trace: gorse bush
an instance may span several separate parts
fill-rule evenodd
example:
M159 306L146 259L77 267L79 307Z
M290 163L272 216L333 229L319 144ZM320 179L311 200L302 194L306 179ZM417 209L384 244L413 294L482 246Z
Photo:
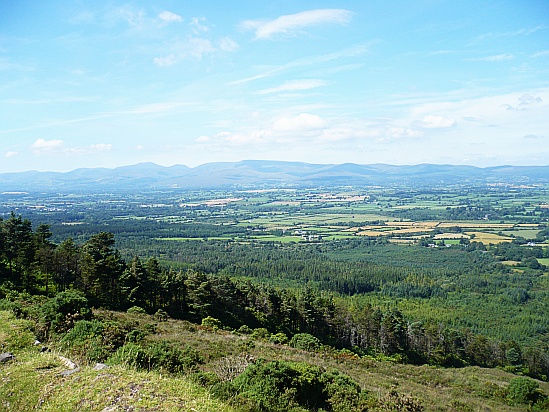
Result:
M59 345L62 349L70 352L72 356L76 356L81 361L89 363L105 361L118 347L122 346L125 340L126 334L125 330L116 322L110 321L100 321L96 319L89 320L80 320L75 322L73 328L66 332L59 341Z
M524 377L518 377L511 380L507 389L508 392L507 397L510 402L514 404L528 404L532 405L544 398L544 394L540 391L539 383L530 378Z
M312 352L316 351L320 349L322 345L319 339L312 335L305 333L299 333L294 335L290 341L289 344L291 347L308 351Z
M127 308L127 313L136 314L146 314L147 312L142 308L138 306L133 306L128 309Z
M212 392L222 398L231 400L252 411L292 411L319 410L339 412L354 411L359 411L363 409L363 403L361 399L361 390L358 384L347 376L335 371L327 372L322 368L302 362L270 361L261 360L251 365L231 382L224 382L216 385L212 388Z
M210 316L206 316L208 317L203 318L201 322L201 326L207 327L213 330L214 331L221 329L223 325L221 321L220 320Z
M108 359L108 363L113 364L118 364L138 370L157 370L172 373L190 372L197 365L203 361L197 351L189 347L182 349L175 347L164 341L147 346L142 346L136 343L129 342L117 349L112 356Z
M57 294L56 296L46 301L42 307L43 320L51 332L58 333L62 333L72 328L75 322L79 320L87 320L91 319L92 314L86 297L81 292L73 290L68 290Z

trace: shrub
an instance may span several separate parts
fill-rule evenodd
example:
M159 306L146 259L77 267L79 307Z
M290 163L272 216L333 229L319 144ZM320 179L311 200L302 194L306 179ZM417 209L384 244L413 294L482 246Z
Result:
M394 411L400 411L419 412L424 410L424 409L420 401L416 398L409 395L402 395L398 393L395 386L391 386L387 394L379 400L379 403L381 410Z
M117 349L106 362L112 365L120 365L138 370L142 369L149 370L151 367L150 357L146 350L146 349L135 343L129 342Z
M543 398L543 394L539 387L539 383L530 378L524 377L513 378L509 383L507 399L514 404L528 404L532 405Z
M160 309L154 314L155 319L159 321L167 321L168 319L168 314L164 310Z
M145 332L135 329L127 333L125 339L128 342L132 342L136 343L142 341L146 335Z
M214 331L215 331L222 328L222 322L218 319L214 318L210 316L206 316L208 317L203 318L201 324L201 325L209 328Z
M305 333L299 333L294 335L290 341L289 344L291 347L308 351L312 352L316 351L320 349L322 345L319 339L312 335Z
M250 327L246 325L241 325L237 331L237 332L242 334L246 334L248 335L252 333L253 331Z
M134 314L146 314L146 310L138 306L131 306L127 311L127 313Z
M277 344L287 344L288 342L288 338L285 333L280 332L280 333L273 334L269 337L269 341L272 343Z
M226 382L214 386L213 392L225 399L231 398L244 404L251 410L283 411L320 410L339 412L354 411L361 411L361 391L359 385L349 377L341 374L337 371L325 372L322 368L302 362L272 361L259 361L250 366L230 383Z
M172 373L178 373L192 370L196 364L200 363L201 359L197 351L189 347L182 349L175 347L164 341L144 347L130 341L121 347L109 358L108 363L113 364L118 364L138 370L159 370Z
M324 387L324 392L327 396L326 402L330 405L330 409L334 411L348 412L360 410L361 390L360 386L353 380L349 376L341 374L338 370L333 370L322 375L322 380Z
M73 290L69 290L59 293L54 297L45 302L41 309L44 321L49 329L57 333L62 333L72 328L75 322L79 320L87 320L91 319L92 314L86 297L81 292Z
M201 360L199 353L188 345L185 349L180 349L171 345L165 341L156 343L147 348L148 356L149 354L151 368L165 371L173 373L183 372L192 370Z
M73 346L82 345L91 339L97 337L101 337L103 329L103 325L100 321L96 320L86 321L88 320L82 320L75 322L74 327L71 329L61 338L60 343L65 346L69 347Z
M233 379L241 373L245 371L248 366L253 363L254 360L252 356L246 353L232 356L228 356L221 358L215 362L213 368L217 377L222 381L228 381Z
M251 338L258 340L263 340L267 339L270 335L270 334L266 328L255 328L251 334Z
M107 349L102 346L102 340L103 324L96 320L89 321L85 320L80 320L74 323L74 327L64 334L59 343L64 351L70 351L72 355L77 357L79 361L90 362L102 361L108 356Z

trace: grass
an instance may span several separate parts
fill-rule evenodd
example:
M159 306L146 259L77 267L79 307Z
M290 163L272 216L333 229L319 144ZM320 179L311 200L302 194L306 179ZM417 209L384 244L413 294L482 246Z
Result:
M15 354L16 360L0 365L0 410L13 411L28 411L36 409L55 412L70 411L136 410L175 411L189 410L210 411L233 411L234 409L211 396L206 389L199 386L186 377L165 376L152 372L139 372L119 367L114 367L99 371L85 365L77 372L64 378L60 373L67 369L56 352L39 352L38 347L33 346L34 337L29 328L29 322L15 319L10 312L0 311L0 344L3 351L10 350Z
M156 333L146 337L147 341L167 341L176 346L190 346L199 352L203 360L200 369L204 372L219 373L220 361L245 353L253 359L282 360L304 362L330 370L335 369L350 376L375 399L383 398L395 384L399 394L412 396L420 400L425 411L493 411L512 412L525 410L525 407L509 405L504 398L506 386L516 376L501 370L467 367L459 369L406 365L366 358L343 356L336 350L329 348L313 353L254 339L249 336L222 330L214 332L205 327L187 322L170 319L156 324ZM25 336L18 345L12 346L18 360L0 366L0 410L25 411L39 409L45 411L115 411L124 410L149 411L232 411L236 409L216 399L204 388L185 375L174 376L151 372L139 372L118 366L98 371L90 365L84 365L81 370L64 378L59 374L66 369L56 352L41 353L30 343L33 336L23 321L16 333L11 332L18 321L8 312L0 312L0 334L5 345L17 335ZM146 315L133 315L126 313L102 311L94 313L98 318L121 322L154 323L153 317ZM542 391L549 394L549 383L540 382Z

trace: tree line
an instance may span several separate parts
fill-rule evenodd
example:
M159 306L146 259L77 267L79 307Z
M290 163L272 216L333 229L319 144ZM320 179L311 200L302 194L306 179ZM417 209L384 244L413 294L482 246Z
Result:
M406 319L396 307L381 308L366 304L356 305L333 292L313 290L309 287L278 287L220 273L207 274L194 268L176 269L163 266L156 257L124 259L116 248L114 234L100 231L82 244L77 244L70 238L57 245L49 240L52 235L48 225L39 225L34 231L30 222L12 213L8 219L0 220L0 272L1 280L0 297L9 298L9 290L26 291L33 294L53 295L66 290L76 290L85 296L92 306L115 310L125 310L137 306L151 313L163 311L171 317L199 322L208 317L216 318L226 328L266 329L272 333L283 333L289 336L305 333L315 336L324 343L337 347L350 349L361 355L386 356L402 361L450 366L478 365L488 367L502 366L534 377L546 379L549 374L549 358L544 350L523 347L515 342L497 342L480 335L431 322L422 322ZM433 287L420 278L407 280L424 288ZM329 265L333 279L339 278L338 266ZM316 263L319 272L326 262L319 259Z

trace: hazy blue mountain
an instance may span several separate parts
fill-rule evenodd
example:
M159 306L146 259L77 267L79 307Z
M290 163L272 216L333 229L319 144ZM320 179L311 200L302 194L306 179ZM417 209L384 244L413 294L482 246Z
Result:
M344 186L387 185L404 184L417 186L428 185L445 185L471 183L511 183L520 184L549 183L549 166L502 166L486 168L467 166L424 164L401 166L382 164L363 165L350 163L338 164L315 164L295 162L247 160L239 162L228 162L208 163L192 168L182 165L167 167L160 166L153 163L143 163L111 169L103 168L84 168L65 173L32 171L0 174L0 191L61 192L131 191L140 190L162 190L174 188L202 188L276 186Z

